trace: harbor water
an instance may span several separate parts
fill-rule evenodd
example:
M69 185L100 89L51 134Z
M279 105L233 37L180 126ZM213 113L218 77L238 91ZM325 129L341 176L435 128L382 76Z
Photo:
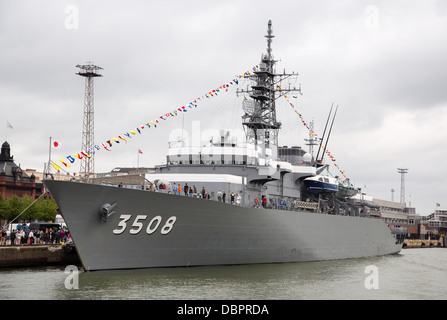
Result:
M400 299L434 300L447 298L447 250L443 248L426 248L424 249L406 249L395 255L346 260L256 265L168 268L83 272L74 266L64 266L0 269L0 300L87 300L110 299L189 300L292 300L323 299L373 299L377 300Z

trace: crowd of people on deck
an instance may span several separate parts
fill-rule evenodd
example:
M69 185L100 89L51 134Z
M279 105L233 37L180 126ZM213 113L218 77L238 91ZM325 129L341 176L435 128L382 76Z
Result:
M212 199L212 195L203 185L201 190L197 189L196 185L189 186L186 182L184 186L178 183L163 183L155 184L149 184L146 188L146 190L178 195L183 195L188 197L192 197L206 199ZM225 202L233 204L241 204L241 198L242 200L240 193L236 194L232 192L227 196L226 191L219 190L217 193L217 201L221 202ZM117 186L121 187L122 183ZM144 189L144 186L141 187Z
M178 183L159 183L158 185L154 184L149 184L146 189L150 191L162 192L170 194L183 195L189 197L193 197L205 199L215 199L208 190L207 191L203 185L201 190L198 190L195 185L189 186L186 182L184 186ZM241 205L242 198L241 195L242 194L231 192L227 195L225 191L219 190L216 195L217 197L217 201L222 202L238 205ZM254 201L254 207L259 207L268 208L267 201L267 197L263 195L261 199L257 198ZM279 209L287 209L287 202L282 198L279 204ZM144 189L143 185L141 189Z
M203 185L201 190L194 185L190 186L186 182L183 186L179 183L158 182L158 184L149 182L147 185L141 184L141 189L144 190L185 196L187 197L191 197L216 200L217 195L217 201L238 205L242 205L242 198L241 194L232 192L230 191L228 195L224 190L219 190L216 194L209 192ZM283 198L280 199L278 203L274 203L268 204L268 200L266 196L262 195L261 199L256 198L252 204L253 207L258 208L274 208L282 210L290 210L288 202ZM124 187L121 182L117 187Z
M149 190L168 193L169 194L183 195L188 197L192 197L206 199L211 199L211 192L208 192L203 185L201 190L198 190L195 185L189 187L187 183L182 187L181 184L172 183L172 186L169 182L168 184L161 183L155 187L155 190L149 189ZM227 202L233 204L241 204L241 195L239 194L236 195L234 192L230 192L228 198L225 191L219 190L217 193L217 200L220 202Z
M66 229L62 228L45 228L45 230L31 230L26 226L17 225L17 229L11 230L8 229L0 230L0 245L23 245L46 244L54 244L69 243L72 241L70 233Z

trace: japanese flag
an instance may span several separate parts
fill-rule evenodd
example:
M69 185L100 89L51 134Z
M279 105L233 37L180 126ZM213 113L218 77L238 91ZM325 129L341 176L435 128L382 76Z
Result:
M60 142L56 141L53 141L52 143L52 147L57 149L61 147L61 146Z

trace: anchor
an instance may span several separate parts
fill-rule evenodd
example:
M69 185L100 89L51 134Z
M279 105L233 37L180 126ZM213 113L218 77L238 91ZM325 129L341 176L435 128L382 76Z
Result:
M106 223L109 217L115 213L113 210L117 204L117 203L112 204L106 203L104 204L103 204L99 212L101 220L104 223Z

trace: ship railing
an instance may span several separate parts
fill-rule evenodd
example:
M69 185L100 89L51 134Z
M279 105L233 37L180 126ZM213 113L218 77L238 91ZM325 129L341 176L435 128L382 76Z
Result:
M348 207L339 206L331 206L326 200L321 200L320 203L309 201L294 200L283 205L275 202L267 204L266 209L275 209L289 211L308 211L323 214L327 214L373 218L382 218L379 211L361 209L355 210L354 205L348 204L348 206L352 206L350 211ZM227 196L224 202L228 204L234 204L234 205L251 208L263 208L261 203L257 204L253 203L248 204L246 203L238 203L237 199L232 203L229 196ZM159 190L153 187L144 189L151 191L165 193L171 193L174 195L173 191L169 192L168 190ZM134 185L127 185L121 187L136 189L142 188L142 186ZM202 198L200 193L193 193L191 197L198 198ZM209 200L214 201L218 201L213 194ZM183 197L183 190L181 194Z

